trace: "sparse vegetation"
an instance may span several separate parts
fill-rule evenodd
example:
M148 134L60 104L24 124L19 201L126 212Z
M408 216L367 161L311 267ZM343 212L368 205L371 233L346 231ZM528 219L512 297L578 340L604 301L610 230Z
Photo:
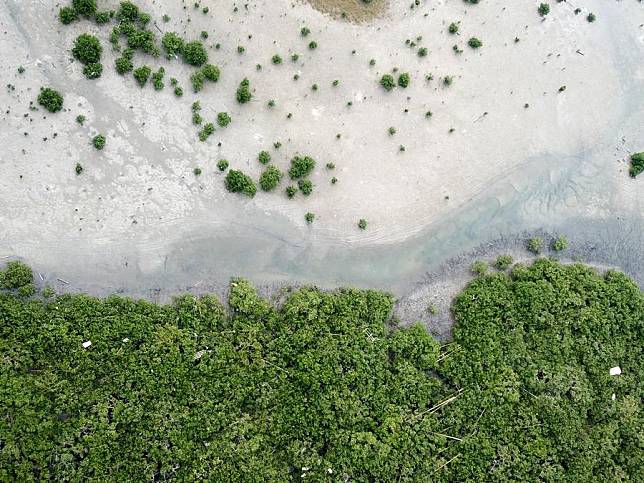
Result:
M140 87L144 87L151 75L151 71L150 67L144 65L138 68L133 71L133 75L135 79Z
M644 152L640 152L638 153L633 153L630 157L631 164L629 170L629 175L634 178L644 171Z
M499 255L496 260L494 264L495 267L499 270L506 270L512 265L513 261L513 257L510 255Z
M307 179L302 179L298 180L298 188L301 193L305 196L309 196L313 191L313 185L311 181Z
M535 254L541 253L540 252L543 247L544 243L543 238L539 237L534 237L528 240L527 249L531 252Z
M260 163L265 165L269 163L272 159L270 153L267 151L263 150L258 153L258 160Z
M308 176L312 172L315 167L315 160L308 156L300 156L298 155L291 159L291 166L289 170L289 175L291 179L297 179L302 178Z
M485 261L478 260L473 263L471 269L474 274L481 276L486 274L488 270L488 265Z
M556 251L562 251L567 249L568 247L568 241L566 237L564 236L558 236L553 242L552 248Z

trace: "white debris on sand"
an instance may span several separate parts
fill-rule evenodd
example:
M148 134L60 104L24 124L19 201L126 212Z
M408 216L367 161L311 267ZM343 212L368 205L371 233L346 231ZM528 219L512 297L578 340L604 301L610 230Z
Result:
M612 376L616 376L621 374L621 368L618 366L617 366L610 368L609 373Z

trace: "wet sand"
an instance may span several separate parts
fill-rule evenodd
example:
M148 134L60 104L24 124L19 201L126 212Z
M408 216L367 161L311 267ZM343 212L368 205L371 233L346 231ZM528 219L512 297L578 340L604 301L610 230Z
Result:
M387 9L388 0L371 0L369 3L362 0L305 0L320 12L328 14L337 19L342 19L356 23L360 23L367 22L381 16Z

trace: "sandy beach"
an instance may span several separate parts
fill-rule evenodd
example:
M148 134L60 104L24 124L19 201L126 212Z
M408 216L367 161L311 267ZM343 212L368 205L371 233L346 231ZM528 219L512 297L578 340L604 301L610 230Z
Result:
M174 31L192 40L205 30L210 61L222 68L220 81L193 95L188 80L191 70L183 63L136 54L135 65L165 66L167 79L175 76L186 92L179 100L168 87L157 93L115 73L107 29L85 19L66 27L57 22L58 3L9 0L0 5L4 49L0 59L5 87L0 95L3 110L0 119L0 207L0 256L24 260L60 291L87 291L101 295L117 290L137 296L170 295L190 288L223 286L231 276L247 276L259 284L312 283L330 287L345 284L381 288L408 295L428 272L491 241L528 232L565 233L573 247L602 246L585 252L583 259L622 268L642 283L643 219L642 180L627 177L627 154L643 150L644 100L644 7L637 1L587 1L580 16L566 3L556 4L543 20L532 3L489 0L470 7L459 1L430 1L410 10L408 2L392 0L377 19L356 23L335 19L303 3L260 1L234 11L234 2L208 2L209 13L175 2L137 2L153 14L154 32ZM227 192L216 164L221 157L257 178L262 170L256 153L269 149L276 165L285 170L294 154L307 154L317 159L312 196L288 200L283 192L261 193L251 200ZM75 37L85 31L102 39L104 72L99 80L87 80L69 52ZM234 121L202 144L192 123L190 105L200 99L206 120L226 110ZM44 84L64 92L66 109L56 114L28 108ZM410 86L386 92L377 81L393 69L411 74ZM233 94L241 79L249 78L255 96L250 104L238 105ZM106 149L97 152L90 139L99 132L107 137ZM471 35L482 40L483 46L475 51L466 44ZM458 35L447 33L450 22L461 22ZM315 223L308 227L303 216L315 212ZM584 20L588 10L598 15L594 24ZM79 113L88 117L83 128L74 121ZM363 232L356 225L362 217L370 222ZM284 58L280 66L270 63L274 53ZM76 162L85 167L81 177L73 173ZM303 25L312 31L306 38L299 34ZM447 75L454 77L450 87L442 82ZM324 165L330 161L337 166L331 173ZM416 52L425 46L425 58Z

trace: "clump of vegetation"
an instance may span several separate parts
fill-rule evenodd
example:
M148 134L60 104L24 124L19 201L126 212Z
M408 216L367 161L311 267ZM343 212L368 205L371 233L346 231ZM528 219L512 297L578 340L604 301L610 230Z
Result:
M271 160L272 159L270 153L264 150L259 152L258 157L259 162L263 164L268 164Z
M283 176L283 174L280 170L273 166L269 166L261 173L259 180L260 187L265 191L270 191L276 188L279 184Z
M349 474L352 481L614 481L617 474L625 481L639 481L641 473L642 326L644 299L638 285L621 273L599 274L584 265L564 266L544 258L521 270L478 277L453 301L453 339L442 346L419 324L399 326L391 316L395 298L381 291L349 289L325 291L309 286L294 291L277 307L261 297L248 281L236 278L230 285L227 310L214 295L177 297L169 306L114 296L102 299L81 295L63 295L51 300L25 300L8 293L0 294L3 373L3 441L20 441L20 452L0 452L0 461L9 481L30 481L36 476L52 481L91 480L106 474L112 481L146 481L164 477L184 481L289 481L303 474L311 481L344 481ZM101 458L78 458L79 444L90 455L101 451ZM610 367L620 366L622 375L610 376ZM142 448L163 448L154 457Z
M586 18L589 23L592 23L596 21L596 15L592 12L588 14Z
M298 191L296 187L292 185L289 185L285 190L285 192L288 198L290 199L294 197Z
M192 115L192 123L196 125L198 125L202 124L203 120L203 119L200 113L201 109L201 106L199 101L194 101L191 107Z
M278 65L282 63L282 57L277 54L275 54L271 59L272 63L276 65Z
M558 236L554 241L552 246L553 250L558 251L562 251L568 248L568 243L569 245L567 238L564 236Z
M215 128L214 123L206 123L200 131L198 135L198 137L201 142L205 142L215 131Z
M183 58L185 62L191 65L200 67L208 61L208 56L206 51L201 42L197 41L193 41L185 44L182 51Z
M217 115L217 123L221 128L225 127L230 124L231 120L231 118L228 114L227 112L219 112Z
M309 196L313 191L313 184L310 180L306 179L302 179L298 180L298 188L301 193L305 196Z
M217 167L219 170L219 171L223 172L228 168L229 164L228 160L224 159L222 159L217 162Z
M410 77L409 73L401 73L398 78L398 86L399 86L403 88L409 87L408 86L410 82Z
M86 118L84 115L80 114L76 117L76 121L79 125L83 126L86 119Z
M110 22L111 18L111 15L109 11L100 11L102 12L97 12L95 15L95 22L100 25L102 25Z
M368 223L366 219L360 219L358 222L358 228L362 230L366 230Z
M309 28L305 26L301 28L300 32L301 36L305 37L309 35L311 32Z
M480 48L483 44L481 40L476 37L472 37L468 40L468 44L471 48L476 49Z
M102 75L103 67L101 63L91 63L86 65L85 65L83 69L83 73L87 79L91 79L90 80L99 78Z
M195 93L200 92L203 88L205 80L205 76L201 70L194 72L190 77L191 84Z
M59 19L62 24L67 25L72 23L78 19L78 12L71 6L64 6L59 11Z
M82 15L88 18L93 17L97 10L96 0L72 0L72 6L75 11L80 15Z
M82 63L87 65L88 64L98 63L100 60L102 52L102 47L98 38L89 34L81 34L75 39L72 51L73 56Z
M207 64L202 67L201 71L206 80L213 82L217 82L220 76L220 69L216 66L212 64Z
M543 238L539 237L534 237L528 240L527 249L531 252L536 254L540 253L540 252L543 247L544 243Z
M312 172L315 167L315 160L309 156L301 156L297 155L291 159L291 166L288 172L291 179L297 179L302 178L308 176Z
M57 91L53 89L47 87L41 89L37 99L38 103L51 113L57 112L61 110L63 106L63 96Z
M313 213L309 212L308 211L305 215L305 220L307 224L311 224L314 222L315 216Z
M459 25L457 22L453 22L449 24L448 30L450 34L454 34L458 33L459 29Z
M133 75L135 79L140 87L144 87L151 75L151 71L150 67L144 65L138 68L133 71Z
M395 81L392 75L388 74L386 74L381 77L380 81L380 85L387 91L391 91L395 86Z
M474 274L481 276L486 274L488 270L488 265L485 261L478 260L473 263L471 269Z
M129 1L121 2L118 10L116 16L119 21L123 23L132 23L136 21L139 17L139 10L136 5Z
M154 89L158 91L163 89L164 87L163 79L165 74L165 70L162 66L151 76Z
M255 196L257 188L253 180L241 171L231 169L226 176L225 181L225 187L230 192L237 193L241 193L251 198Z
M634 178L644 171L644 151L639 153L635 153L630 156L631 165L629 171L629 175Z
M317 42L313 41L311 41L308 45L308 46L310 50L314 50L317 49L318 46Z
M429 51L428 50L426 47L420 47L417 53L419 57L423 57L427 56Z
M120 57L115 60L115 64L116 70L119 75L123 75L133 70L133 64L131 60L125 57Z
M184 40L179 35L174 32L168 32L163 35L162 41L162 45L166 53L166 57L169 59L179 56L183 54L184 44Z
M496 260L494 264L495 267L499 270L505 270L509 268L512 264L513 262L513 257L510 255L499 255Z
M19 261L10 261L4 270L0 270L0 288L11 290L21 290L24 292L32 292L24 295L31 295L33 292L33 273L31 268L27 265Z
M238 103L243 104L249 102L252 98L252 94L250 90L250 82L246 77L241 81L236 93L236 98Z
M83 171L83 168L81 164L80 163L76 163L75 167L75 171L76 175L80 175Z
M93 146L98 150L102 150L105 146L106 142L106 137L100 134L94 137L92 141Z
M540 16L544 17L549 14L550 10L550 5L546 3L541 3L538 8L538 12Z
M453 83L454 77L450 75L447 75L443 77L443 85L447 87L451 86Z

